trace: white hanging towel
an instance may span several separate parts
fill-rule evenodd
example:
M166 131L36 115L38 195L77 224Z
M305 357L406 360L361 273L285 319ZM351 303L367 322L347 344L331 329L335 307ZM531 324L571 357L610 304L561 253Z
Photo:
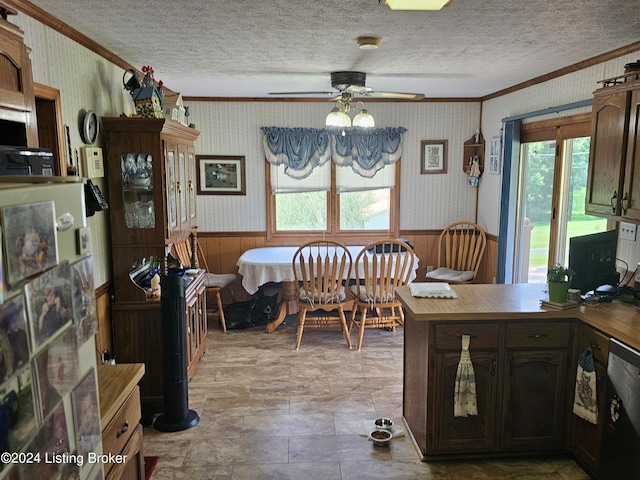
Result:
M462 335L462 350L460 359L457 370L454 392L454 417L464 417L478 414L477 410L476 387L475 374L469 351L470 335Z
M598 411L597 410L597 398L596 375L595 367L593 357L593 349L589 346L581 355L578 361L576 383L573 408L573 413L591 423L597 424Z

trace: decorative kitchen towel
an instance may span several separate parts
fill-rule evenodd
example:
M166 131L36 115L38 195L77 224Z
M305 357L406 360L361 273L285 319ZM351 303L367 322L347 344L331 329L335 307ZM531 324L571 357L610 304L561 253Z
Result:
M597 403L596 374L593 356L593 347L589 347L580 355L578 363L575 392L573 409L573 413L591 423L597 424Z
M464 417L478 414L477 410L476 387L475 374L469 351L470 335L462 335L462 350L460 359L457 370L454 392L454 417Z

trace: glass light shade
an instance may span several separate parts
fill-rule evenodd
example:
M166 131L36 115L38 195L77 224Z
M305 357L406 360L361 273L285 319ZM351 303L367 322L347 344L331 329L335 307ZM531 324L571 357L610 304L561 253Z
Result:
M335 107L331 111L327 116L325 121L325 125L329 127L351 127L351 120L349 116L344 112Z
M440 10L450 2L450 0L385 0L384 4L393 10Z
M354 117L353 122L353 126L358 127L371 128L375 126L375 121L373 116L365 109L363 109Z

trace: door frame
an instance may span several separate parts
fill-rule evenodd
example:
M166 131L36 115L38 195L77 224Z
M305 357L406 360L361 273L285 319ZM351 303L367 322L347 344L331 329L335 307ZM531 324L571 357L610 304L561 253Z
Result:
M42 84L34 83L34 97L50 101L53 103L55 115L55 128L57 140L58 171L60 172L60 176L67 176L67 163L65 160L65 142L64 127L62 121L60 90Z

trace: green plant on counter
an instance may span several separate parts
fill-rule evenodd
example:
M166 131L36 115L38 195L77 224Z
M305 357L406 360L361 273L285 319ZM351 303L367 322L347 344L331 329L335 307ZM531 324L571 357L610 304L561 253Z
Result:
M555 283L568 283L570 280L572 275L576 274L572 269L563 267L561 264L556 263L549 268L547 274L547 278L548 282Z

